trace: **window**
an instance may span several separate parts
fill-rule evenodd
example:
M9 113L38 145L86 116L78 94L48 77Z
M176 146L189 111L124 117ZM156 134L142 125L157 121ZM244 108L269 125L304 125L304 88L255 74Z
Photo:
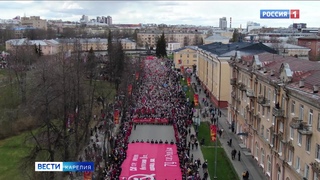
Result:
M256 157L258 161L259 151L259 147L257 142L256 145Z
M309 176L309 165L307 164L305 164L304 176L307 180Z
M197 56L197 54L195 54L194 53L193 58L196 58Z
M313 117L313 111L311 108L309 111L308 121L308 125L311 125L312 127Z
M319 180L318 175L317 171L316 173L315 171L313 174L313 180Z
M262 92L262 84L260 82L259 87L259 94L263 93Z
M180 54L180 58L182 58L182 54Z
M267 172L271 172L271 160L270 156L267 157L268 163L267 168Z
M264 169L264 160L265 156L264 151L265 150L261 149L261 165Z
M270 114L270 108L267 108L267 114L266 114L268 122L270 120L270 116L271 112Z
M299 120L303 120L303 116L304 106L302 105L300 105L299 114Z
M284 142L280 141L279 142L278 154L281 156L282 155L283 143Z
M320 113L318 113L318 117L317 128L319 132L320 130Z
M295 112L295 101L292 101L291 104L291 113L294 114Z
M297 156L295 164L296 165L295 168L299 173L300 171L300 157Z
M187 54L187 58L189 58L189 54Z
M276 100L276 96L277 98L276 91L274 89L273 94L273 101L275 104Z
M308 135L306 138L306 147L305 147L307 152L310 152L311 146L311 139Z
M261 132L260 132L262 137L264 137L264 125L261 125Z
M189 60L187 60L187 64L189 64Z
M274 115L272 118L272 125L275 125L275 121L276 119Z
M301 146L302 142L302 137L301 133L298 132L298 141L297 141L299 146Z
M320 145L318 144L316 144L316 159L320 160Z
M279 123L279 131L282 132L283 132L283 122L281 120Z
M266 132L266 140L269 141L270 135L270 129L267 129Z
M270 102L271 98L271 89L268 88L267 100L268 99Z
M292 165L293 152L290 148L288 151L288 164Z
M294 130L291 126L290 129L290 139L292 139L293 141L294 137Z
M262 105L262 116L266 115L265 114L265 109Z

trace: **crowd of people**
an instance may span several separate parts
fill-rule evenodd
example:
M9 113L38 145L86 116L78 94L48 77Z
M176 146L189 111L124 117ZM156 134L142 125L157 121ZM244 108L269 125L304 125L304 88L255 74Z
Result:
M191 134L190 130L192 122L194 103L187 99L185 93L180 84L180 80L183 76L179 72L172 69L172 65L171 61L155 58L151 60L145 60L141 74L141 78L138 82L138 87L132 94L133 104L129 105L127 112L124 112L120 123L120 128L118 133L110 138L109 141L111 149L107 156L108 157L105 168L101 170L105 180L119 179L122 170L121 167L122 163L126 158L126 151L128 147L128 143L144 142L144 140L139 140L129 142L129 137L134 126L132 119L137 118L168 118L169 124L173 125L175 140L168 139L150 140L145 140L145 142L156 143L175 143L177 147L182 175L182 179L187 180L191 179L196 180L202 180L208 178L207 166L208 166L207 162L201 162L200 159L194 159L192 154L193 148L197 149L199 143L197 139L197 134ZM101 154L101 146L98 152L98 154ZM200 174L201 167L203 170L203 174Z

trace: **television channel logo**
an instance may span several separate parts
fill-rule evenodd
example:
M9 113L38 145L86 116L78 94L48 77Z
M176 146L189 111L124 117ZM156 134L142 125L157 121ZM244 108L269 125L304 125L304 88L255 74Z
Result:
M94 162L35 162L35 171L50 172L58 172L56 171L65 172L93 172L94 170Z
M260 10L260 19L299 19L300 17L300 10L298 9L290 9L292 10L287 9L284 9L280 10Z

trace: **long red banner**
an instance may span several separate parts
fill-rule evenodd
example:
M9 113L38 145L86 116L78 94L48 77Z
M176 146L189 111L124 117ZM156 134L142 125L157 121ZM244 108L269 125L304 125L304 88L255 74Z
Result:
M194 105L197 106L199 105L199 95L198 94L194 94Z
M191 84L191 78L189 77L187 77L187 85L190 86Z
M180 69L181 69L181 73L184 74L184 69L185 71L184 66L181 66Z
M173 180L182 180L182 174L179 161L179 158L176 145L162 144L140 143L129 143L128 146L127 154L126 158L122 164L122 169L121 174L119 179L134 180L155 180L153 179L162 180L166 180L164 179Z
M117 108L115 111L114 109L114 122L115 124L119 124L120 112Z
M210 129L211 139L213 142L216 141L217 131L217 126L215 125L210 125Z
M169 122L168 119L164 118L134 118L133 121L135 123L145 123L160 124L165 124Z

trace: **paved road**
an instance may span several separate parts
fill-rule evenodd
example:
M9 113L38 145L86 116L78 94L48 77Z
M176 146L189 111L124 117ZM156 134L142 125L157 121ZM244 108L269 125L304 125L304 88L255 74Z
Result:
M129 140L130 143L133 139L134 141L139 140L139 141L143 140L145 142L149 139L151 142L151 139L159 141L160 139L164 142L167 140L169 143L172 139L175 143L174 130L172 125L137 125L135 131L133 127Z
M222 138L220 138L221 146L225 149L226 153L233 165L240 179L242 179L242 173L247 170L248 170L250 175L249 179L252 180L265 180L267 179L261 168L260 168L252 157L251 153L249 152L247 148L242 148L243 144L242 141L239 136L234 133L231 132L229 128L229 124L227 116L227 109L221 109L222 115L218 122L219 124L219 128L223 128L225 130ZM231 153L230 153L233 149L237 149L237 153L240 149L241 159L240 161L237 160L238 155L236 156L236 160L232 160L231 157ZM198 90L200 106L205 107L203 103L201 101L202 98L206 98L204 93L204 91L201 87L202 91L201 90L200 94ZM228 146L226 142L230 139L232 139L232 147ZM192 76L192 82L196 84L196 79ZM209 119L201 119L202 123L204 121L209 121Z

